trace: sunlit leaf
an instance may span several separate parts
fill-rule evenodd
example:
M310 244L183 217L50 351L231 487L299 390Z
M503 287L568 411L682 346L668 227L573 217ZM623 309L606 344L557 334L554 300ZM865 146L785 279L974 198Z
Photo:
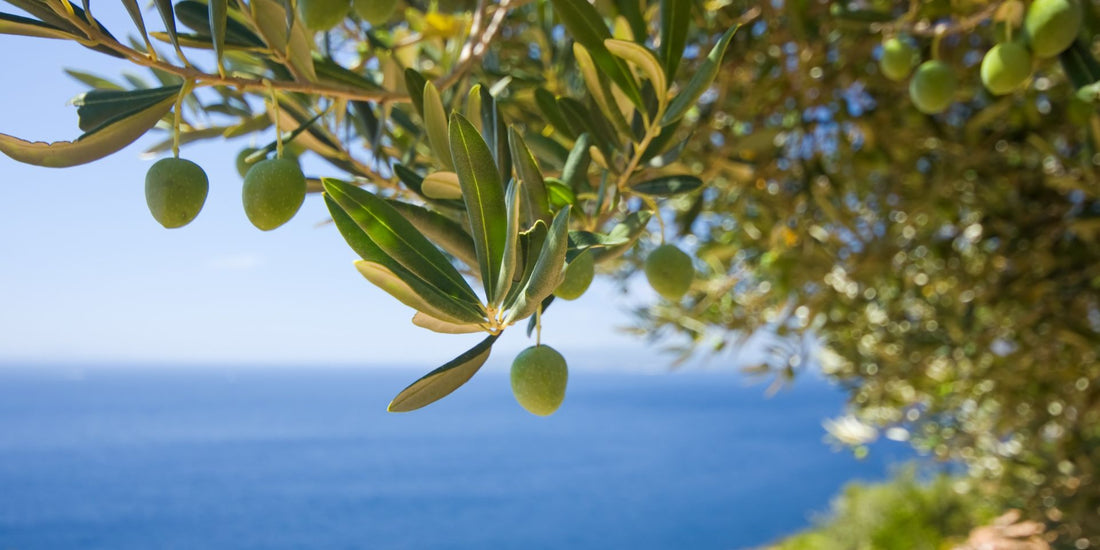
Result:
M473 125L462 114L452 113L449 131L452 155L470 222L487 298L490 303L495 302L503 292L499 285L499 275L503 267L508 228L504 189L491 152Z
M390 412L406 412L421 408L446 396L464 384L478 371L488 358L498 335L491 335L466 352L414 382L403 390L392 400L387 409Z
M64 141L50 143L25 141L5 134L0 134L0 151L17 161L40 166L55 167L69 167L97 160L120 150L134 141L154 126L171 108L178 92L178 86L175 93L168 94L164 99L122 116L103 121L75 141L69 142Z
M720 68L721 62L728 45L740 25L735 25L725 32L710 52L702 64L698 67L686 86L672 99L660 123L663 125L667 125L679 119L693 106L712 83L717 75Z
M703 183L698 177L689 175L670 175L656 178L630 185L631 190L637 193L656 196L672 196L690 192L702 187Z

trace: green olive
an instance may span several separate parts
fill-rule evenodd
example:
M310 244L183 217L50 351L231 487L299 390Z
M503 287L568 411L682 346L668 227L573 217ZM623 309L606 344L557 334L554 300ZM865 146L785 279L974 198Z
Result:
M373 26L377 26L386 23L395 10L398 4L397 0L353 0L353 8L355 12L359 17Z
M918 54L917 50L906 42L895 37L884 41L882 48L882 56L880 60L880 69L887 78L894 81L901 81L907 78L911 72Z
M1020 86L1031 75L1031 55L1025 47L1017 43L1005 43L996 45L988 51L983 59L980 69L981 79L985 88L995 95L1002 95L1010 93Z
M166 228L177 228L189 224L198 214L204 205L209 189L208 179L202 168L193 162L177 158L165 158L156 162L147 173L145 181L145 193L148 207L156 221Z
M1077 37L1081 23L1081 11L1079 5L1071 0L1036 0L1029 6L1024 19L1024 29L1032 52L1039 58L1054 57L1069 47Z
M562 283L557 287L554 293L557 297L567 300L575 300L585 293L594 278L594 255L587 251L582 253L566 266Z
M531 346L523 351L513 361L510 375L513 394L520 405L533 414L541 416L547 416L555 412L564 400L568 376L567 364L562 355L548 345Z
M243 203L246 214L251 223L261 230L268 231L283 225L292 218L303 204L306 190L306 179L295 161L286 158L264 160L256 163L249 170L244 179L242 194Z
M331 29L344 20L350 10L350 0L297 0L297 11L301 21L307 28L316 31L323 31Z
M671 301L678 301L690 289L695 273L691 258L685 253L675 246L670 244L664 244L652 251L646 259L644 269L648 282L655 291L663 297Z
M950 66L941 61L931 60L920 65L911 79L909 89L911 99L916 107L923 113L932 114L943 112L952 103L956 85L956 79Z

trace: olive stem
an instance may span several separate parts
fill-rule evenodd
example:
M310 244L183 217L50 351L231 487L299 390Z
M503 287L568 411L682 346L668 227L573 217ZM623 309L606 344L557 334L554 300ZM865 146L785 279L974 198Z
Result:
M275 94L274 88L269 80L264 80L267 90L270 103L270 110L273 115L276 137L276 158L281 159L283 156L283 137L281 129L281 115L279 107L278 99Z
M537 307L535 315L536 342L536 346L541 346L541 327L542 305L541 301Z
M191 92L194 83L190 80L186 80L182 85L175 102L173 117L173 137L172 152L174 158L179 158L180 142L180 127L182 123L182 110L184 98Z

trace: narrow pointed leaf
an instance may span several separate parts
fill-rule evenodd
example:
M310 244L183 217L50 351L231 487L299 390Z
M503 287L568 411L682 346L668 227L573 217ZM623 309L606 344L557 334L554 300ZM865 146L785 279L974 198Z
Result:
M227 4L228 0L209 0L209 22L218 69L220 73L224 73L224 68L223 59L225 47L226 27L228 6Z
M438 90L432 82L427 81L423 89L423 114L425 127L432 153L444 169L450 171L454 171L454 164L451 153L448 135L448 122L446 112Z
M343 209L331 196L325 195L325 201L335 225L350 247L365 261L364 265L357 264L357 268L364 277L402 303L419 311L425 311L437 318L459 323L479 323L486 319L479 305L453 298L415 276L382 250Z
M423 118L424 113L423 108L423 91L427 81L419 72L412 68L406 68L404 73L407 90L410 97L410 101L413 105L419 115Z
M504 320L508 324L534 314L541 302L555 290L562 280L568 244L568 228L570 207L559 211L549 229L546 240L522 294L518 296L515 303L509 308Z
M288 29L286 21L287 14L281 3L274 0L252 0L249 5L253 19L262 38L273 51L283 53L287 52L288 38Z
M587 0L551 0L555 14L560 18L573 39L587 48L594 61L627 96L637 107L642 108L643 102L637 84L624 63L610 53L604 44L604 40L612 37L600 14Z
M670 78L674 78L685 48L688 33L691 21L691 8L692 0L660 0L660 45L659 52L665 74Z
M466 352L414 382L403 390L392 400L387 409L390 412L408 412L428 405L448 395L468 381L484 364L488 358L498 335L491 335Z
M724 33L707 57L696 70L687 84L671 101L660 123L665 126L681 118L697 101L712 83L717 75L725 52L731 40L740 25L735 25Z
M65 167L74 166L97 160L120 150L134 141L154 126L170 109L175 101L175 94L170 94L165 99L122 117L112 119L101 124L72 142L63 141L50 143L27 141L4 134L0 134L0 151L17 161L40 166L53 167Z
M608 116L617 131L628 136L632 133L629 125L612 96L606 80L596 66L585 48L575 41L573 47L576 61L590 95L600 110Z
M412 322L415 325L438 333L447 334L466 334L485 331L484 327L480 324L461 324L445 321L431 316L421 311L413 315Z
M0 13L0 34L4 34L57 39L72 40L77 39L78 35L66 30L41 21L12 14Z
M527 216L525 222L529 228L537 219L549 223L552 219L544 180L536 160L520 134L513 127L509 127L509 134L510 146L517 175L523 184Z
M556 169L560 170L564 165L568 155L569 150L556 141L534 132L528 132L525 136L525 140L533 154L547 166L551 169Z
M539 219L530 229L519 234L519 249L521 253L517 258L517 275L514 279L514 283L503 303L505 310L512 307L525 288L532 274L545 242L548 229L548 225Z
M577 135L572 129L562 113L557 103L557 98L550 92L542 88L535 89L535 102L543 116L550 124L553 128L565 135L570 139L576 139Z
M571 188L556 178L546 178L545 182L547 190L548 199L552 207L559 209L576 203L576 195Z
M506 196L507 227L502 266L498 278L498 288L496 300L490 303L494 307L498 307L503 301L506 295L511 288L517 265L519 246L518 238L519 234L520 207L522 188L522 184L513 179Z
M365 260L356 260L355 267L366 279L404 304L419 312L423 312L439 320L456 324L479 323L482 319L463 310L455 308L454 304L440 294L431 290L404 270L398 266L388 267L386 265Z
M467 231L457 222L438 213L419 206L396 200L387 201L426 237L448 253L469 266L478 267L478 261L473 241Z
M702 180L697 177L689 175L673 175L671 176L665 176L637 183L630 186L632 191L647 195L668 197L690 192L700 188L703 184Z
M441 252L396 210L385 201L362 189L350 184L327 178L323 182L325 191L363 230L376 245L404 268L445 294L463 302L477 304L478 299L461 275Z
M287 54L293 73L298 80L304 80L310 82L315 82L319 79L313 56L313 39L311 34L300 20L295 19L292 24L287 49Z
M631 33L636 41L641 41L645 40L647 33L647 24L640 8L640 4L639 0L616 0L615 3L621 16L626 19L631 30Z
M480 115L482 111L482 101L481 92L482 86L476 83L470 90L467 96L467 100L465 108L465 115L477 129L480 133L483 129Z
M582 134L575 143L564 166L561 179L563 183L575 191L587 190L590 186L586 176L591 162L591 156L589 151L590 141L588 134Z
M655 56L644 46L633 42L614 39L607 39L604 44L612 54L638 67L650 82L653 87L659 104L664 104L667 99L668 84L664 70Z
M151 89L118 91L114 90L93 90L80 95L73 103L77 105L78 127L85 132L91 132L96 128L115 120L121 119L160 103L167 99L176 97L181 89L178 85Z
M469 218L486 293L487 300L491 303L495 302L501 292L498 281L503 266L508 227L504 189L491 152L473 125L462 115L455 112L452 116L449 131L452 154Z
M135 25L138 29L147 49L152 50L152 45L149 39L144 22L143 15L139 6L137 0L123 0L123 3L127 11Z

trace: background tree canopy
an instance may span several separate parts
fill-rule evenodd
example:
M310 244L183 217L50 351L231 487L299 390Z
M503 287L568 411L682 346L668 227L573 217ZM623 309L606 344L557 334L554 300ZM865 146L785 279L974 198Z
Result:
M851 391L851 418L835 424L834 436L857 447L883 432L937 457L963 464L974 488L1001 495L1051 526L1057 544L1073 549L1100 546L1100 388L1100 242L1100 177L1100 65L1094 58L1099 11L1095 3L1054 0L987 2L792 2L585 0L470 2L267 0L155 1L155 10L124 1L134 27L107 30L94 17L96 6L59 0L8 0L20 13L0 14L0 32L73 41L151 70L122 80L69 69L70 74L93 89L78 100L80 139L44 145L0 134L0 150L17 160L47 166L72 166L111 154L155 127L167 135L152 151L177 151L191 141L260 134L279 138L240 157L246 214L261 229L295 212L302 199L256 214L286 196L271 197L255 168L275 157L318 154L341 178L290 173L289 186L321 192L365 277L417 311L414 323L439 333L487 332L484 342L413 383L390 404L391 410L414 410L446 395L477 373L500 332L521 322L533 331L543 308L552 322L553 292L568 278L570 299L584 292L586 266L624 278L637 271L657 246L670 242L694 256L694 279L684 297L655 281L664 299L637 312L637 329L687 354L739 351L753 335L768 342L768 358L748 370L786 380L814 364ZM994 67L984 58L998 45L1017 50Z

